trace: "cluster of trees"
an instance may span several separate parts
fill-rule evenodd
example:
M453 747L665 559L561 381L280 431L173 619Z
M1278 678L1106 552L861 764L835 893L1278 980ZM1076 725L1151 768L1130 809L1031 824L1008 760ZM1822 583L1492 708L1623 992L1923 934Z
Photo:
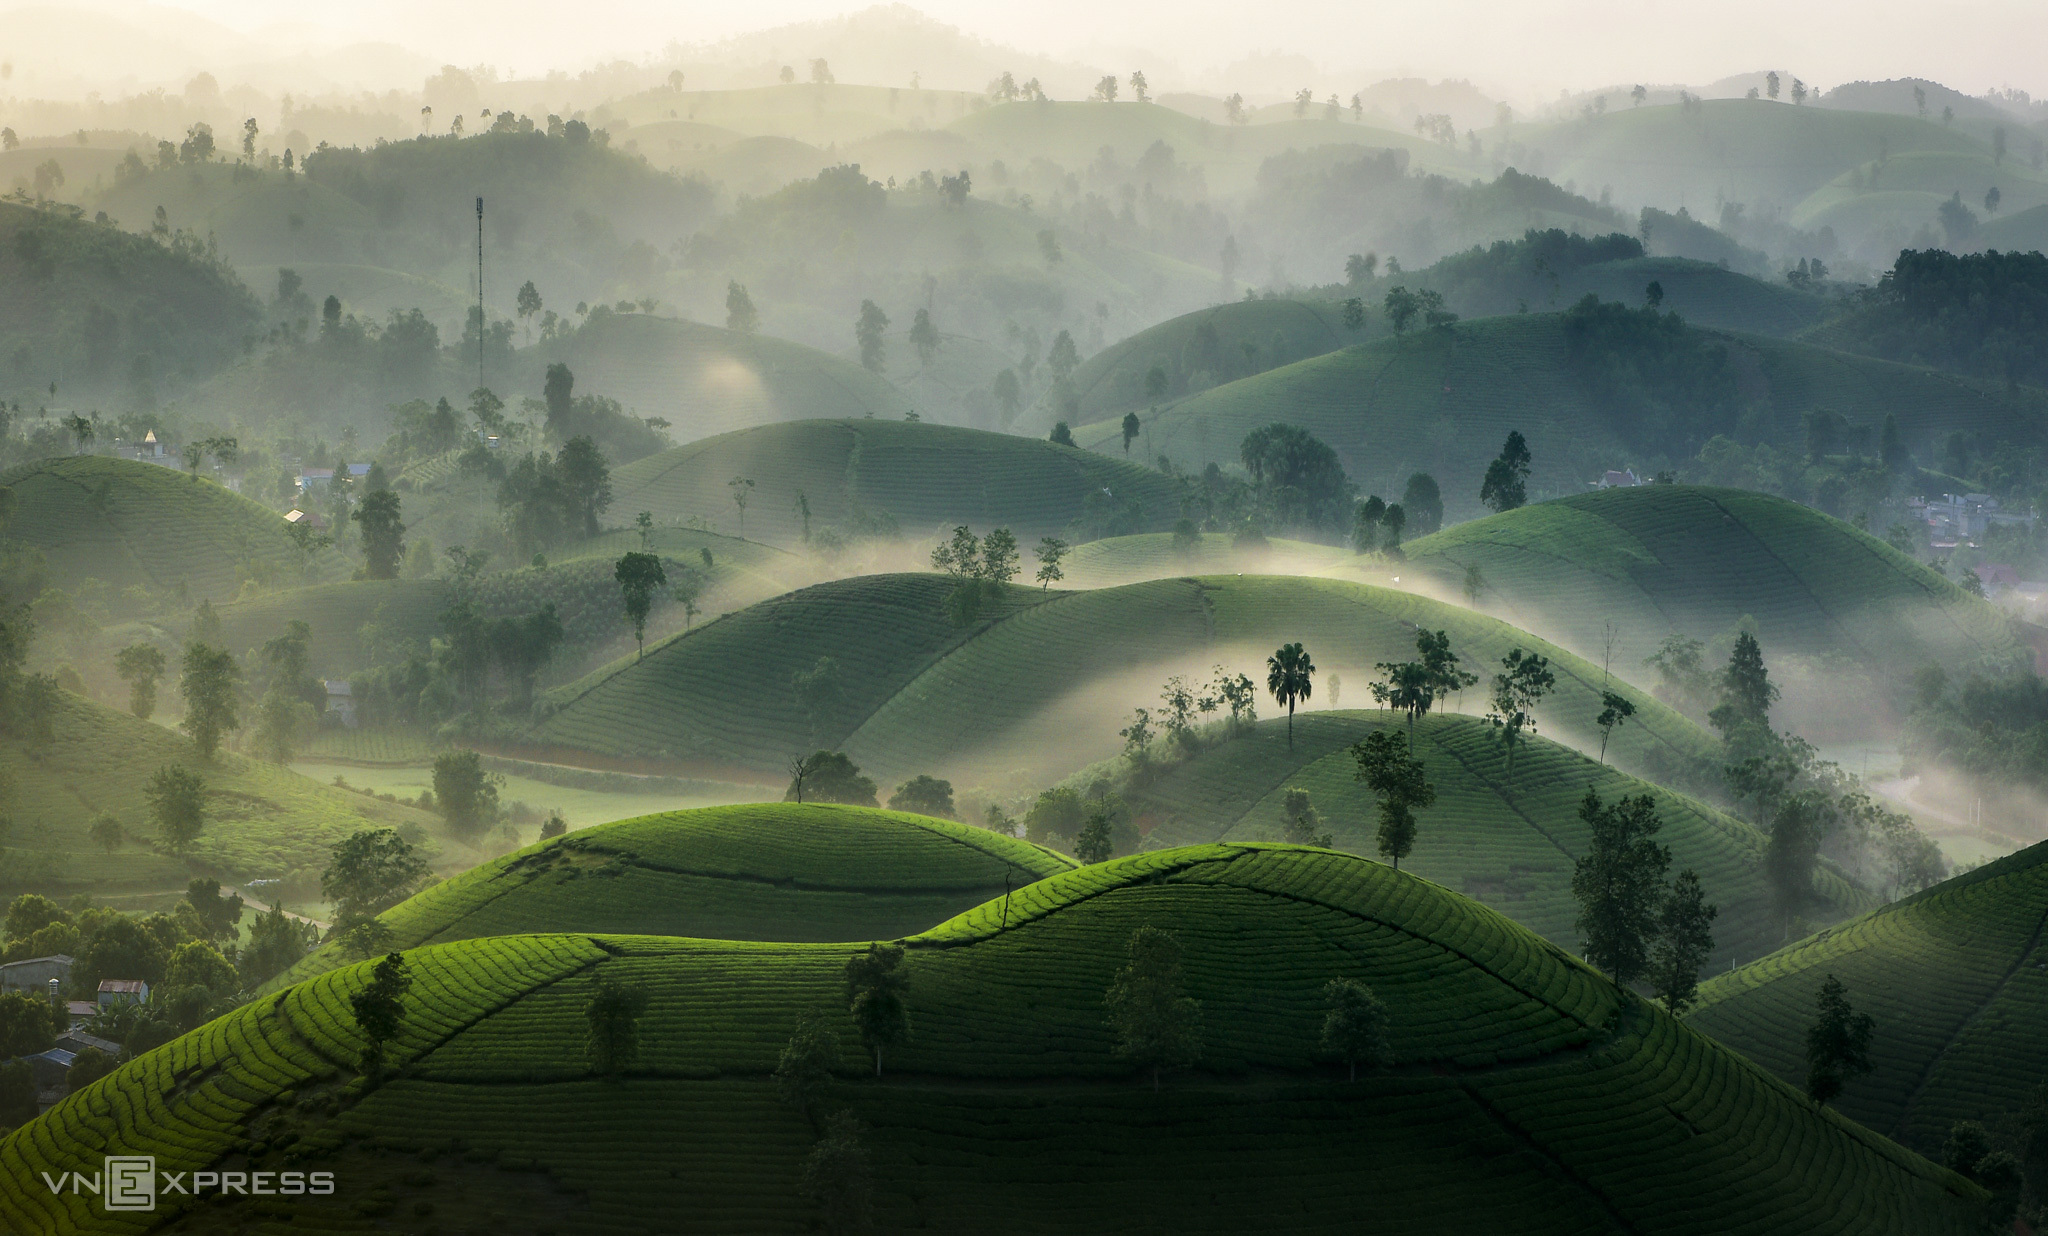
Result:
M1217 665L1208 684L1190 683L1181 674L1168 679L1161 691L1161 707L1156 711L1142 707L1136 709L1132 724L1118 733L1126 740L1125 753L1138 768L1149 767L1159 755L1153 741L1163 736L1170 751L1194 752L1203 744L1202 719L1221 711L1224 736L1235 737L1256 722L1256 686L1249 677Z
M1588 851L1576 861L1571 886L1581 910L1576 922L1586 958L1624 987L1646 980L1673 1015L1681 1015L1695 1002L1699 973L1713 949L1711 925L1718 908L1705 902L1699 876L1687 868L1667 885L1664 878L1672 860L1669 851L1654 840L1661 826L1654 797L1645 794L1604 803L1590 786L1578 812L1591 837Z
M479 584L488 555L454 546L448 550L452 603L439 617L441 632L425 651L409 651L402 660L361 671L350 679L358 718L366 724L429 724L467 717L478 723L494 708L516 715L532 708L537 681L566 638L566 630L552 601L524 614L488 615L479 595Z
M1902 251L1876 288L1854 296L1836 327L1847 347L1893 360L1939 367L2004 381L2010 385L2048 383L2048 258L2037 252L1954 253L1938 249Z
M1914 677L1914 706L1908 718L1903 751L1911 767L1951 769L2002 791L2039 791L2048 787L2048 682L2030 671L1993 675L1977 673L1953 682L1940 667L1929 666Z
M1735 433L1747 404L1738 387L1735 369L1725 345L1691 329L1677 313L1662 313L1654 304L1636 309L1589 294L1563 314L1569 367L1613 433L1631 448L1646 456L1691 457L1711 436Z
M1428 535L1442 527L1442 498L1435 479L1427 473L1417 472L1408 477L1401 502L1390 505L1374 493L1355 507L1350 535L1353 549L1359 554L1382 553L1398 557L1404 534Z

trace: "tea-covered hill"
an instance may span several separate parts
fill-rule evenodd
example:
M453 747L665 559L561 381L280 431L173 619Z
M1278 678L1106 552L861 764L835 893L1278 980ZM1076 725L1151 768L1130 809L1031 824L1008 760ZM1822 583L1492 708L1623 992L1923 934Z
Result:
M156 1225L243 1223L252 1231L373 1229L388 1215L465 1214L505 1231L804 1230L820 1217L799 1186L818 1131L776 1097L768 1076L801 1013L838 1033L838 1075L822 1110L849 1109L862 1124L876 1227L1027 1232L1146 1228L1238 1232L1284 1213L1290 1228L1350 1227L1369 1209L1376 1230L1695 1233L1958 1233L1973 1230L1975 1187L1834 1114L1487 909L1407 873L1332 852L1223 844L1163 851L1057 875L904 941L909 1037L886 1052L879 1080L845 1010L846 945L760 944L575 934L499 937L415 949L388 1079L370 1088L353 1076L365 1043L346 1012L370 965L337 970L240 1009L96 1082L0 1144L0 1222L53 1234L146 1228L105 1214L90 1195L50 1195L35 1174L97 1169L104 1154L153 1153L161 1170L324 1170L336 1173L332 1197L160 1201ZM1172 931L1203 1026L1195 1069L1158 1087L1114 1053L1103 1000L1134 929ZM1339 976L1367 984L1389 1009L1388 1064L1351 1080L1318 1050L1326 983ZM613 1080L593 1072L586 1007L600 979L644 993L636 1060Z
M402 949L486 936L575 931L789 942L852 941L912 935L995 897L1075 866L1073 860L1038 845L930 816L849 806L811 803L743 805L671 812L584 829L492 861L430 888L379 916ZM330 945L302 961L272 986L282 986L345 964L347 957Z
M1956 1120L1991 1122L2023 1110L2048 1074L2048 1051L2036 1029L2048 994L2048 954L2043 951L2043 924L2048 921L2048 842L2003 858L1901 901L1825 931L1706 983L1692 1024L1796 1084L1804 1075L1804 1029L1812 1020L1819 987L1830 973L1844 984L1855 1007L1874 1017L1870 1075L1851 1082L1839 1103L1845 1114L1923 1151L1937 1150Z

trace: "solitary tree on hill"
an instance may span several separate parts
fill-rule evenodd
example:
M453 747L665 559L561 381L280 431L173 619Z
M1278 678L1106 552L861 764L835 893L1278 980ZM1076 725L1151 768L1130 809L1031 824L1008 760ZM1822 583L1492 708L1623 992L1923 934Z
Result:
M1626 697L1611 691L1604 691L1602 695L1603 710L1596 716L1596 724L1602 732L1599 761L1604 765L1604 751L1613 730L1635 714L1634 704Z
M1109 1025L1115 1035L1115 1055L1150 1073L1156 1093L1163 1073L1189 1067L1201 1058L1204 1019L1199 1002L1185 995L1181 967L1182 947L1176 934L1147 924L1134 931L1128 941L1129 962L1117 972L1105 996Z
M1404 334L1422 308L1421 299L1404 287L1395 287L1388 292L1383 302L1383 310L1397 337Z
M1770 705L1780 696L1779 688L1771 682L1757 639L1747 631L1739 632L1721 681L1721 702L1709 714L1710 723L1727 738L1744 726L1755 726L1768 730Z
M746 287L735 280L730 280L726 297L727 319L727 329L743 333L755 333L759 327L759 314Z
M1653 840L1662 825L1652 796L1624 797L1605 805L1589 785L1578 813L1590 832L1590 848L1576 861L1570 887L1581 908L1576 923L1588 962L1606 971L1618 985L1628 986L1644 975L1649 965L1651 943L1656 939L1664 875L1670 861L1669 850Z
M1034 577L1036 581L1041 583L1042 590L1049 590L1049 583L1062 580L1064 576L1060 563L1069 550L1068 544L1059 538L1049 536L1043 538L1034 553L1040 565Z
M365 1075L373 1075L381 1069L387 1045L396 1038L402 1026L404 1014L403 999L411 989L412 979L405 957L400 952L390 952L377 964L367 985L351 996L349 1001L353 1018L366 1043L361 1056L360 1069Z
M1508 778L1512 779L1515 751L1524 731L1535 732L1537 724L1533 711L1544 695L1555 687L1555 678L1544 657L1515 648L1502 661L1503 670L1493 679L1492 710L1488 718L1506 745Z
M1531 469L1532 457L1523 437L1518 430L1510 432L1498 457L1490 463L1483 479L1480 496L1483 503L1497 512L1510 511L1527 503L1526 481Z
M902 1041L909 1036L909 1023L904 998L907 987L907 975L900 969L906 952L901 944L872 943L864 953L852 955L845 968L847 1002L862 1041L873 1052L876 1077L882 1076L883 1049Z
M1312 694L1312 680L1315 670L1312 660L1299 642L1282 645L1268 660L1268 689L1277 703L1288 708L1288 748L1292 749L1292 719L1297 704L1308 701Z
M396 578L404 550L403 535L406 529L400 520L401 502L399 494L392 489L371 491L349 518L361 526L362 544L365 557L365 578L378 580Z
M644 657L644 636L646 624L657 590L666 585L667 578L660 558L655 554L630 550L615 563L615 578L621 589L626 614L633 625L637 646L636 661Z
M881 373L885 367L885 349L884 334L891 320L872 300L863 300L854 329L862 365L872 372Z
M941 345L941 338L932 320L928 309L918 308L909 335L909 339L917 353L922 366L928 367Z
M1135 412L1127 412L1122 419L1121 426L1122 441L1124 453L1128 456L1131 443L1142 433L1142 426L1139 418Z
M471 836L479 833L497 819L501 777L484 770L479 752L473 751L445 752L436 758L433 768L433 788L437 807L452 829L460 835Z
M1350 748L1357 766L1354 779L1365 783L1377 800L1377 849L1398 871L1399 861L1413 850L1417 824L1414 812L1434 805L1435 789L1426 779L1424 764L1413 757L1411 746L1404 738L1388 730L1377 730Z
M1297 788L1290 788L1284 792L1282 808L1284 840L1292 844L1317 846L1328 848L1334 843L1331 834L1320 831L1322 820L1307 791Z
M1681 872L1665 896L1658 915L1658 934L1651 951L1648 977L1655 992L1674 1016L1681 1016L1695 1003L1700 971L1715 947L1710 925L1717 915L1717 907L1706 903L1698 874L1689 868Z
M339 933L368 920L406 899L431 877L431 869L404 838L393 829L362 829L331 847L329 864L321 874L321 896L334 907L335 930Z
M1808 1068L1806 1091L1816 1105L1824 1105L1840 1095L1849 1080L1872 1072L1868 1053L1875 1022L1868 1014L1854 1013L1843 984L1832 974L1826 975L1818 997L1816 1020L1808 1030L1806 1048Z
M1329 980L1324 989L1327 1010L1322 1029L1320 1044L1322 1051L1348 1066L1350 1080L1355 1082L1360 1064L1373 1069L1385 1063L1388 1053L1388 1015L1384 1005L1368 986L1354 979L1339 978Z
M232 655L223 649L210 647L195 640L187 645L182 662L181 689L187 708L181 726L193 740L202 759L211 761L224 736L239 727L236 706L236 686L242 675Z
M181 853L200 835L205 823L205 785L198 773L178 765L168 765L159 769L145 786L144 793L164 846L173 853Z
M648 998L644 990L628 986L610 977L599 975L586 1006L586 1048L594 1071L608 1078L616 1078L638 1059L637 1021L646 1009Z
M839 1056L839 1039L815 1014L800 1012L792 1035L781 1051L772 1078L778 1096L816 1126L815 1106L828 1092Z
M115 667L118 675L129 684L131 691L131 712L140 719L146 720L153 714L157 697L158 684L167 669L164 653L154 645L138 643L122 649L115 656Z

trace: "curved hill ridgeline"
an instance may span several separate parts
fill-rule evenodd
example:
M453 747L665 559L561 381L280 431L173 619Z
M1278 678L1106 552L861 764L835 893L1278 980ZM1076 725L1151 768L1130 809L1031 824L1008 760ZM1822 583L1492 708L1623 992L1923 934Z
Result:
M1166 455L1182 470L1199 472L1207 463L1233 464L1245 434L1276 420L1300 425L1330 444L1361 490L1398 493L1411 471L1428 471L1441 483L1450 519L1477 516L1480 478L1510 430L1523 432L1534 457L1530 497L1580 493L1605 470L1643 461L1644 451L1629 447L1606 406L1592 396L1570 360L1564 314L1531 314L1474 320L1372 341L1227 383L1141 417L1152 455ZM1803 442L1803 414L1811 409L1833 409L1854 425L1875 427L1895 413L1904 442L1916 448L1958 430L2008 437L2030 419L2029 409L1988 384L1787 340L1694 331L1705 343L1725 347L1762 438L1790 451ZM1105 454L1120 454L1122 438L1114 421L1077 431L1077 443Z
M943 425L874 419L798 421L733 432L675 448L615 470L615 510L648 510L661 520L707 519L722 529L738 530L741 521L728 484L735 476L754 480L744 521L749 538L793 543L805 530L797 499L808 500L813 526L851 526L886 516L914 536L967 522L980 532L1007 525L1024 545L1044 534L1061 534L1095 509L1098 494L1107 518L1135 502L1138 527L1165 527L1179 514L1174 481L1148 469L1040 440Z
M1347 1228L1369 1206L1377 1232L1943 1233L1971 1231L1974 1187L1821 1107L1489 910L1416 877L1348 856L1296 848L1217 845L1166 851L1056 875L904 942L911 1037L889 1051L880 1083L843 1008L847 947L573 935L499 937L417 949L390 1078L372 1089L348 1081L364 1043L346 1012L370 965L337 970L242 1007L78 1092L0 1145L0 1222L58 1236L106 1225L91 1196L51 1195L35 1174L99 1168L102 1154L153 1153L168 1171L308 1169L382 1183L393 1205L514 1210L574 1231L801 1229L815 1214L796 1188L816 1130L776 1098L768 1077L799 1013L821 1016L842 1044L831 1101L868 1125L877 1227L1022 1232L1158 1228L1224 1232L1270 1223L1283 1195L1290 1229ZM1175 932L1205 1027L1197 1069L1158 1091L1114 1053L1102 1001L1133 930L1147 924ZM1389 1066L1351 1082L1318 1051L1325 983L1338 976L1366 982L1389 1008ZM586 1054L587 1002L600 977L646 993L637 1062L617 1081L596 1077ZM369 1227L339 1188L333 1198L293 1199L296 1226ZM158 1222L200 1213L166 1197ZM228 1199L203 1211L216 1224L242 1208ZM420 1157L462 1148L423 1173Z
M1198 542L1180 544L1171 533L1144 533L1098 539L1075 546L1062 564L1068 587L1096 588L1192 574L1211 575L1228 573L1334 575L1352 570L1357 558L1350 549L1273 537L1263 545L1238 545L1232 534L1202 533Z
M671 436L684 443L767 423L824 418L903 418L912 406L889 381L843 359L788 340L644 314L611 314L578 330L556 358L571 365L579 389L617 399L638 416L659 416L672 421Z
M1436 806L1418 813L1417 843L1402 868L1476 899L1569 951L1579 952L1578 907L1570 888L1574 864L1591 842L1577 811L1588 787L1606 802L1643 793L1656 798L1663 825L1657 840L1672 851L1672 873L1694 868L1720 913L1714 925L1716 951L1707 968L1717 971L1772 950L1782 938L1759 865L1767 839L1753 827L1683 794L1639 780L1547 739L1535 738L1518 751L1511 776L1496 731L1475 716L1426 716L1414 727L1414 748L1437 792ZM1153 821L1148 846L1279 839L1283 834L1283 800L1288 790L1307 790L1337 848L1368 855L1376 853L1376 799L1359 781L1351 746L1379 728L1407 729L1399 714L1355 711L1300 713L1291 752L1284 719L1272 719L1197 754L1124 796L1139 818ZM1856 914L1877 904L1875 898L1823 870L1821 917Z
M44 553L52 585L69 589L88 577L106 585L109 603L118 606L122 590L136 585L172 597L223 602L233 597L245 580L272 585L305 578L330 579L345 572L345 562L337 553L300 551L281 515L214 482L155 464L101 456L75 456L41 460L0 473L0 486L14 490L17 509L7 528L9 537Z
M1050 593L1012 586L1004 605L970 630L951 625L942 607L952 581L940 576L863 576L788 594L666 643L637 664L623 664L555 693L556 711L528 735L566 761L592 756L672 767L743 769L753 776L782 774L792 752L822 746L845 749L882 783L922 773L954 777L1053 778L1121 749L1117 732L1136 705L1153 705L1161 681L1178 672L1206 681L1216 663L1263 678L1265 657L1281 642L1304 641L1324 677L1335 670L1361 692L1377 662L1412 659L1417 625L1449 631L1454 648L1475 673L1488 673L1518 645L1552 657L1559 687L1542 708L1544 732L1592 744L1603 678L1598 667L1494 619L1416 595L1348 582L1279 576L1176 578L1084 592ZM1719 755L1714 739L1646 693L1622 685L1639 710L1636 722L1616 733L1609 754L1633 766L1679 769ZM798 700L792 677L827 655L838 664L839 692L814 718Z
M1791 501L1747 491L1674 484L1586 492L1457 525L1405 546L1411 566L1447 591L1462 589L1467 570L1477 565L1485 580L1480 606L1589 655L1600 655L1605 623L1614 623L1615 665L1633 669L1670 633L1709 640L1751 617L1766 652L1849 659L1878 681L1896 683L1931 662L1955 668L2011 658L2020 650L2000 612L1894 548L1842 521Z
M757 804L670 812L586 829L516 852L433 886L380 916L400 949L486 936L577 931L761 941L826 942L895 938L918 932L992 898L1076 866L1073 860L1043 847L948 820L900 812L824 804ZM301 962L272 986L285 986L345 963L331 945Z
M1691 1023L1794 1084L1804 1084L1804 1032L1814 1019L1818 989L1830 973L1842 981L1856 1010L1873 1015L1872 1074L1852 1081L1838 1102L1844 1113L1926 1152L1940 1148L1955 1120L1987 1121L2020 1111L2048 1075L2048 1046L2040 1032L2048 989L2048 845L2041 843L1804 940L1706 983Z
M39 744L16 737L0 740L0 766L14 782L6 807L15 820L35 824L11 831L7 861L0 865L0 895L32 890L58 894L77 892L159 893L178 888L200 871L231 881L304 875L316 882L334 844L360 829L416 824L438 837L446 834L438 815L328 787L271 763L224 751L206 763L184 735L63 691L49 723L52 741ZM175 856L158 846L145 789L160 767L179 766L199 774L205 786L205 824L185 856ZM89 827L104 812L121 823L125 839L111 852L90 838Z

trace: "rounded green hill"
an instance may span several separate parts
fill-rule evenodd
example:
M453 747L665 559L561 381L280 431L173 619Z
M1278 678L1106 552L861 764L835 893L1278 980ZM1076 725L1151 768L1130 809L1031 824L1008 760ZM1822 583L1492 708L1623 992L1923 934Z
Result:
M499 937L417 949L388 1080L370 1089L351 1080L364 1045L346 1011L371 966L337 970L240 1009L100 1080L0 1144L0 1225L58 1235L112 1227L92 1196L52 1195L36 1174L100 1170L103 1154L154 1154L162 1171L332 1170L334 1195L205 1205L163 1197L156 1221L224 1223L245 1217L267 1231L368 1227L377 1214L462 1214L503 1231L804 1230L818 1213L798 1188L817 1130L776 1096L768 1075L800 1014L820 1016L841 1044L828 1110L848 1109L867 1127L876 1226L951 1231L1248 1230L1284 1211L1289 1230L1350 1229L1367 1210L1379 1232L1942 1233L1972 1231L1975 1188L1821 1107L1489 910L1410 875L1350 856L1287 847L1207 846L1161 852L1060 874L905 941L909 1039L890 1049L879 1082L845 1009L847 947L573 935ZM1158 1090L1114 1051L1103 998L1137 927L1173 931L1204 1027L1197 1067ZM1389 1008L1388 1064L1351 1081L1318 1050L1326 983L1339 976L1368 984ZM600 978L644 992L636 1061L615 1081L592 1072L586 1008Z
M424 891L380 916L400 949L484 936L573 931L792 942L852 941L912 935L984 901L1074 866L1074 861L1043 847L947 820L900 812L824 804L760 804L677 811L583 829L482 865ZM283 976L292 983L343 963L335 949L326 947Z
M1531 314L1478 319L1371 341L1218 386L1141 418L1152 455L1165 455L1183 470L1198 471L1209 462L1232 465L1245 434L1277 420L1298 424L1336 448L1350 478L1365 490L1397 494L1411 471L1430 471L1441 484L1450 518L1477 516L1480 479L1510 430L1523 432L1534 457L1529 485L1531 498L1580 493L1607 470L1642 462L1611 427L1610 408L1593 397L1571 365L1563 314ZM1993 386L1787 340L1707 333L1712 344L1726 347L1743 376L1745 401L1760 411L1756 434L1784 450L1803 446L1802 415L1817 408L1838 412L1854 425L1875 427L1895 413L1904 441L1916 447L1956 431L1985 433L1991 439L2016 433L2027 411ZM1122 439L1115 421L1105 421L1076 433L1081 446L1120 456Z
M1748 617L1768 654L1849 660L1879 682L1900 682L1930 663L1956 668L2013 658L2020 649L2001 613L1900 551L1846 523L1791 501L1748 491L1673 485L1649 485L1580 494L1457 525L1406 546L1410 564L1447 593L1462 591L1468 570L1478 567L1485 581L1480 607L1588 655L1600 655L1607 622L1614 624L1614 664L1633 673L1670 633L1711 641Z
M1851 1081L1838 1103L1845 1114L1925 1152L1939 1150L1955 1120L1992 1121L2022 1111L2048 1075L2048 1041L2040 1032L2042 1008L2048 1004L2048 948L2042 925L2048 918L2048 843L2042 843L1821 933L1706 983L1691 1023L1795 1084L1803 1084L1805 1031L1814 1019L1818 989L1830 973L1842 981L1855 1008L1874 1017L1870 1075Z
M1589 847L1589 831L1577 814L1589 787L1605 801L1647 793L1657 800L1663 825L1657 840L1672 851L1672 872L1694 868L1718 911L1712 970L1774 950L1783 937L1759 866L1767 839L1753 827L1690 797L1630 776L1540 736L1518 750L1511 776L1496 731L1475 716L1444 715L1423 717L1413 729L1414 749L1438 795L1435 807L1420 812L1415 848L1401 867L1480 901L1575 954L1582 946L1571 882L1575 862ZM1153 847L1223 841L1277 840L1284 836L1283 800L1288 790L1306 790L1338 849L1375 855L1375 798L1358 780L1350 746L1381 727L1407 731L1399 713L1318 711L1297 716L1292 750L1287 745L1285 719L1266 720L1123 792ZM1843 917L1875 906L1877 899L1824 868L1817 884L1816 918Z
M821 747L844 749L885 784L924 772L975 785L978 777L1057 779L1082 763L1116 754L1133 707L1154 705L1161 681L1177 672L1205 678L1218 663L1263 677L1265 657L1280 643L1302 641L1320 669L1319 692L1334 671L1362 692L1377 662L1413 659L1417 626L1448 631L1454 648L1472 671L1489 673L1514 646L1550 655L1559 685L1541 710L1543 731L1590 746L1604 679L1599 667L1498 621L1422 596L1343 581L1281 576L1175 578L1083 592L1053 593L1015 586L970 629L950 623L943 604L953 582L936 575L864 576L787 594L650 649L643 662L618 664L551 694L552 713L527 738L567 762L592 756L736 777L782 775L791 753ZM1670 708L1615 680L1639 710L1636 721L1615 734L1609 756L1630 766L1674 771L1718 756L1718 744ZM833 660L836 689L831 699L808 706L798 697L793 676L815 671L821 658Z
M1077 520L1130 521L1134 530L1169 525L1178 512L1176 483L1157 472L1043 441L971 429L902 421L845 419L801 421L733 432L681 446L619 468L613 474L615 510L650 510L658 520L708 519L721 530L739 532L742 521L729 486L735 476L755 481L744 517L745 536L770 542L795 543L806 528L797 500L808 501L812 528L834 525L851 532L885 518L906 533L920 537L965 522L980 532L1007 525L1023 543L1045 534L1064 534Z
M246 578L267 585L334 577L346 568L338 554L300 551L281 516L211 480L155 464L101 456L76 456L41 460L0 473L0 486L13 490L16 505L6 535L43 553L53 586L71 588L88 578L105 584L108 603L119 608L121 591L135 585L194 604L205 598L221 604L234 596Z

